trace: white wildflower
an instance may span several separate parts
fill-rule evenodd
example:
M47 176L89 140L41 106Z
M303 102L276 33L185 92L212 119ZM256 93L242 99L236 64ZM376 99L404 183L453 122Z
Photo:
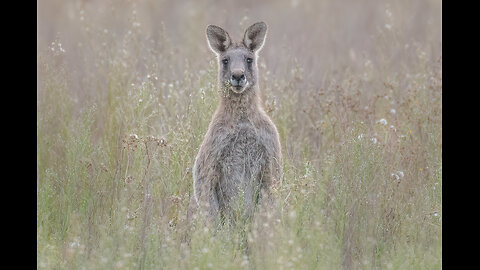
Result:
M387 120L383 118L377 121L377 123L379 123L383 125L387 125Z
M404 176L404 172L402 171L397 171L391 174L391 176L395 178L395 180L399 182L401 178L402 179Z
M70 243L70 247L74 248L79 247L80 247L80 245L79 241L74 241Z

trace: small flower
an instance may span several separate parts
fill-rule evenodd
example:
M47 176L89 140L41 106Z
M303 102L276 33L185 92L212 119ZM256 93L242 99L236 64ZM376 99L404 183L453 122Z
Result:
M377 121L377 123L379 123L383 125L387 125L387 120L383 118Z
M76 247L80 247L80 243L78 241L74 241L70 243L70 247L75 248Z
M401 180L404 176L404 175L403 171L396 171L396 172L391 174L392 177L395 178L396 181L399 182L400 182L400 178Z

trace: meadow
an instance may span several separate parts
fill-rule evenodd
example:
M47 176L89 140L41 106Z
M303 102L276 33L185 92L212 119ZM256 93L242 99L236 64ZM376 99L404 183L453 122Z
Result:
M363 1L348 0L234 1L153 1L98 0L82 1L40 0L37 12L37 269L442 269L442 4L441 0ZM273 191L277 201L270 211L257 211L254 222L232 226L205 227L199 217L187 222L186 213L193 190L192 165L218 101L217 60L206 44L205 29L210 23L228 30L234 40L240 39L248 25L263 20L270 27L259 60L259 83L264 106L280 133L283 157L283 184Z

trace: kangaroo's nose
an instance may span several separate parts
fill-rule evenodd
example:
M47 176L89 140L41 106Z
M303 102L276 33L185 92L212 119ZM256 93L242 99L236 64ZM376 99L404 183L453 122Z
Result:
M232 81L241 81L245 79L245 75L243 74L232 74L232 78L231 76Z

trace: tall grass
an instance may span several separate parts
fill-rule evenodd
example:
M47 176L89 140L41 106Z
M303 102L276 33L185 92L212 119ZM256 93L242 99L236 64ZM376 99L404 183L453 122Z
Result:
M38 269L442 269L442 70L441 1L268 1L220 2L206 1L185 1L47 1L39 3L37 117L37 262ZM193 194L191 167L217 103L217 62L207 46L204 33L207 24L217 24L230 31L237 40L248 25L261 20L268 22L269 31L264 49L260 53L260 85L265 108L279 129L284 159L282 186L275 190L276 203L267 210L260 209L251 223L206 228L199 217L188 223L186 217L188 204Z

